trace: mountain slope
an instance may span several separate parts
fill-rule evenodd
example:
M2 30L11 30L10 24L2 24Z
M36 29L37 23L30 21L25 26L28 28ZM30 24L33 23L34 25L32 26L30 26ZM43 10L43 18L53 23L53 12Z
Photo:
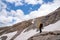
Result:
M43 24L43 27L47 26L51 24L55 23L60 20L60 7L51 13L45 16L39 17L34 19L34 24L32 28L30 26L26 31L33 28L33 30L36 26L36 28L39 27L38 22ZM37 27L37 25L38 25L38 26Z
M0 35L5 34L12 32L17 31L17 32L13 38L12 36L12 40L16 38L25 28L27 28L26 31L28 31L28 30L37 28L37 24L39 26L37 22L41 23L40 22L42 23L44 27L54 23L58 21L59 19L60 21L60 8L59 8L57 9L53 12L45 16L40 17L33 19L29 19L31 20L24 21L20 23L15 24L9 27L0 28ZM34 23L31 22L34 20Z

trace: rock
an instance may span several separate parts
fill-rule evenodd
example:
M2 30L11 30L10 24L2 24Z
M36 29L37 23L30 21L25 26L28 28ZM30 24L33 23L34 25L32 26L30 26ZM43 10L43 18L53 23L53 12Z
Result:
M6 40L7 38L7 36L2 36L1 38L2 40Z
M35 35L28 39L29 40L60 40L60 31L57 31L53 32L45 32L39 33Z

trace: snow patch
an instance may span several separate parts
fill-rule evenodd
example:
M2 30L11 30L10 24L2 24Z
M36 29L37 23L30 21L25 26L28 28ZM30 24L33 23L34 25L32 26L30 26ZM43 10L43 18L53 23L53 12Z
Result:
M1 35L0 38L0 40L1 40L1 37L3 36L7 36L7 39L5 40L9 40L18 32L16 31L14 32L13 32L6 34Z
M43 31L49 31L47 32L51 31L60 30L60 20L56 22L56 23L48 25L49 26L44 27Z
M24 31L16 38L14 39L17 40L26 40L36 34L40 32L35 31L38 29L33 30L33 29L29 31L24 33Z
M27 32L23 32L27 29L24 29L19 36L18 36L13 40L26 40L36 34L40 32L38 31L39 32L35 31L38 29L33 30L32 28L30 31ZM60 20L56 22L56 23L48 25L49 26L43 27L45 28L41 31L47 31L48 32L53 31L60 30ZM9 37L5 40L10 40L17 32L16 30L15 32L6 34L4 34L1 36L0 37L1 38L3 36L7 36ZM1 40L2 39L0 39L0 40Z
M26 40L36 34L40 32L38 31L39 32L35 31L38 29L33 30L33 29L29 31L24 33L24 31L16 38L14 39L17 40ZM56 22L56 23L48 25L49 26L43 27L45 28L41 31L47 31L48 32L53 31L60 30L60 20Z

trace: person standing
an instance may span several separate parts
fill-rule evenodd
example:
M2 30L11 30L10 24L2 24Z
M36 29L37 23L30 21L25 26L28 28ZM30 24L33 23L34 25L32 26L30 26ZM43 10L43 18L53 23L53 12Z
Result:
M37 28L37 32L39 30L41 34L43 27L43 23L38 19L36 19L35 22L37 24L35 24Z
M43 26L42 22L39 26L39 30L41 34Z

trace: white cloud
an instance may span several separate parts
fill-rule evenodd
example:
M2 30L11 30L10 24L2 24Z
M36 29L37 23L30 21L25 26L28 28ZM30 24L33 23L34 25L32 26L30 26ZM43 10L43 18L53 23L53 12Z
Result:
M29 15L34 18L47 15L55 10L59 7L60 7L60 0L54 0L53 3L43 4L41 6L37 11L32 11Z
M41 4L44 2L41 0L24 0L25 3L32 4L39 4L37 3ZM6 1L11 3L15 3L15 6L23 5L22 1L21 3L22 0L6 0Z
M31 4L38 4L38 3L42 4L44 2L41 0L25 0L26 3Z
M4 9L7 7L5 3L4 5L3 1L2 3L1 0L0 1L0 12L3 8Z
M11 3L15 3L15 6L23 5L24 4L20 1L22 0L6 0L6 1Z
M13 18L11 17L0 16L0 22L5 23L12 21L11 19Z
M25 3L32 4L39 4L37 3L41 4L44 2L41 0L24 0ZM15 3L15 6L23 5L22 1L21 3L22 0L6 0L6 1L11 3Z
M16 20L23 21L24 20L24 16L25 16L22 10L15 10L17 11L11 10L10 14L11 12L11 16L15 16L13 17L18 19L14 19Z
M0 8L3 10L0 10L0 23L1 23L3 24L0 24L0 28L2 26L8 26L16 23L19 22L23 21L22 18L24 15L23 11L21 10L15 10L17 11L11 10L11 12L8 12L6 9L7 5L5 4L1 1L0 0L0 5L1 3ZM17 21L13 23L11 23L13 19Z
M8 2L12 3L18 1L16 0L5 0Z
M6 16L7 16L7 12L8 13L5 9L2 9L0 13L0 17L1 15Z
M16 20L13 24L20 22L24 21L23 20L17 17L13 17L14 20Z
M28 20L32 18L31 17L30 15L25 15L24 18L24 20Z
M13 11L15 10L11 10L10 14L12 15L10 16L15 16L19 18L23 16L24 16L24 15L23 11L18 9L19 10Z
M10 22L12 22L12 17L10 17L0 16L0 22L4 24L6 24Z
M16 16L20 17L24 16L24 14L22 10L17 10L16 13L17 13Z
M60 0L54 0L53 3L48 3L48 4L46 4L45 3L41 5L41 7L37 10L30 12L30 14L27 15L24 15L24 12L21 10L18 9L18 10L14 11L14 10L11 10L11 12L8 12L8 11L7 12L5 8L6 8L6 4L4 4L3 2L1 2L1 5L3 5L3 7L1 7L2 8L2 11L0 12L0 22L4 24L1 24L5 26L5 25L10 25L11 23L8 22L12 22L13 19L17 21L11 24L13 24L24 21L24 20L29 20L29 19L32 19L38 17L44 16L50 13L58 8L57 8L60 7ZM27 1L28 4L30 4L30 2L28 2L28 0L24 0ZM17 0L12 0L12 2L17 1ZM37 2L36 3L31 3L31 4L36 4ZM9 2L11 2L11 0L10 1L8 0ZM33 2L34 0L32 0L32 2ZM11 15L9 16L9 15ZM30 0L31 1L31 0ZM35 0L36 1L36 0ZM4 25L5 24L5 25ZM0 26L1 26L1 25Z

